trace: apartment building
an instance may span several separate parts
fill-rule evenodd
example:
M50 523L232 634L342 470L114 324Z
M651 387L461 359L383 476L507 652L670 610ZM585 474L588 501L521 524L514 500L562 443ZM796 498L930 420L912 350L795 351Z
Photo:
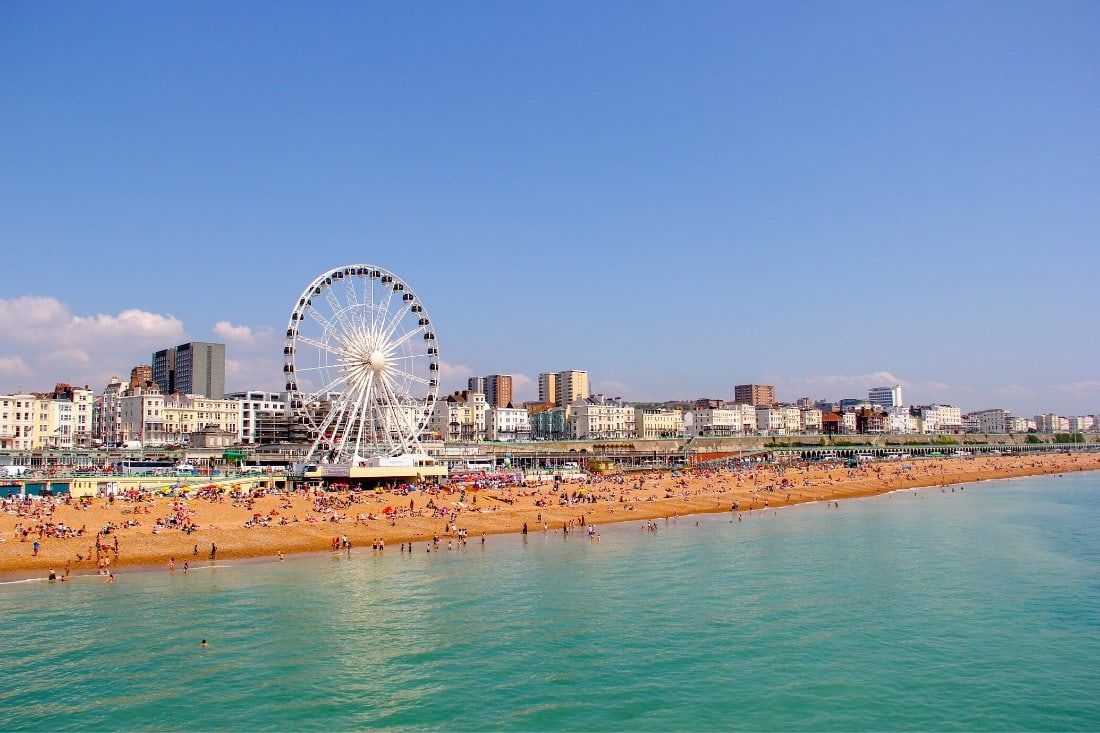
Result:
M567 417L570 427L570 436L575 439L618 439L634 437L636 428L635 419L635 408L618 398L605 398L602 394L576 399L571 405Z
M734 386L734 402L756 406L768 406L776 404L775 389L773 385L742 384Z
M682 436L684 432L684 414L678 410L652 409L634 409L635 422L635 437L646 439L673 438Z

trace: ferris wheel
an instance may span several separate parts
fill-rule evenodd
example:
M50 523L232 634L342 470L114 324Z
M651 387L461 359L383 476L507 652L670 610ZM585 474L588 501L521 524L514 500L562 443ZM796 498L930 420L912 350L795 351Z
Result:
M307 286L291 311L284 348L284 371L289 402L296 423L307 430L312 444L305 460L358 466L375 457L395 456L418 452L419 438L429 419L438 393L440 364L435 334L426 308L410 287L393 273L373 265L344 266L322 274Z

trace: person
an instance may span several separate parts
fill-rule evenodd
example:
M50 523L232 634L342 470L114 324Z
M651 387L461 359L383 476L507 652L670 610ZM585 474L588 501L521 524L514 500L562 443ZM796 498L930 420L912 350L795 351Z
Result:
M48 575L48 579L52 581L57 579L57 578L55 570L51 569L50 570Z
M115 577L113 573L109 573L106 581L105 582L109 584L113 584L116 582Z
M32 550L33 548L33 556L37 557L40 549L40 542L36 539L33 543Z
M523 525L522 532L523 536L528 534L528 526L526 522Z
M168 565L168 568L170 572L174 572L175 563L174 562L174 558L170 558Z
M200 646L204 647L208 647L208 643L206 639L202 639L200 645Z
M216 559L216 554L217 550L216 545L212 543L209 557L212 561Z

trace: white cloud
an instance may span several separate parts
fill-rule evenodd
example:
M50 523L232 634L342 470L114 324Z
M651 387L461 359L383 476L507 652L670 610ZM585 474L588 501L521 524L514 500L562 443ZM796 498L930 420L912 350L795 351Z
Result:
M1029 388L1014 384L1003 386L995 387L989 390L990 394L1000 397L1007 398L1025 398L1029 399L1036 396L1036 392Z
M134 365L148 362L153 350L187 341L187 334L181 321L175 317L136 309L128 309L116 314L75 315L58 299L42 296L25 296L0 300L0 350L19 352L0 369L0 391L11 391L19 388L45 390L60 382L89 385L97 388L112 375L126 376ZM31 376L35 380L33 385L25 383Z
M533 401L537 399L538 394L536 381L525 375L521 374L512 374L513 401L517 406L526 401Z
M0 383L7 385L14 384L16 380L24 380L28 378L33 374L32 370L20 356L13 356L11 357L0 357ZM9 391L14 391L19 388L9 388ZM25 389L32 389L28 385Z
M600 380L592 383L589 390L596 394L602 394L608 397L621 397L625 399L634 399L636 398L634 389L628 385L614 380Z
M467 389L467 380L475 374L469 366L458 364L451 364L441 360L440 363L440 394L446 394L458 390Z
M255 337L251 328L245 325L234 325L227 321L219 321L213 327L212 332L219 338L227 343L232 343L244 345L251 345L255 343Z
M1061 392L1082 396L1088 396L1100 393L1100 380L1086 380L1069 383L1053 385L1052 389Z
M882 371L859 375L816 375L805 377L769 377L767 382L776 385L777 399L784 401L792 401L803 396L809 396L814 398L837 399L852 397L865 397L867 392L871 387L901 385L905 388L910 386L908 382L889 372Z

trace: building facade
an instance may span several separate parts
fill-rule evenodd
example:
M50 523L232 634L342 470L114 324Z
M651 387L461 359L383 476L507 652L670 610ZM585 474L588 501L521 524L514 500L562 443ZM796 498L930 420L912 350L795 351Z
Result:
M649 409L634 408L635 422L635 437L646 439L675 438L684 435L684 414L677 410Z
M904 405L901 385L896 385L892 387L874 387L868 390L868 402L872 405L880 407L900 407Z
M734 402L756 406L770 406L776 404L775 389L773 385L742 384L734 386Z
M636 429L635 420L635 408L618 398L605 398L601 394L577 399L571 404L567 417L570 428L570 438L585 440L633 438Z
M163 395L175 393L200 395L213 399L223 399L225 392L225 344L206 342L190 342L159 351L153 354L151 367L152 379L158 386Z

